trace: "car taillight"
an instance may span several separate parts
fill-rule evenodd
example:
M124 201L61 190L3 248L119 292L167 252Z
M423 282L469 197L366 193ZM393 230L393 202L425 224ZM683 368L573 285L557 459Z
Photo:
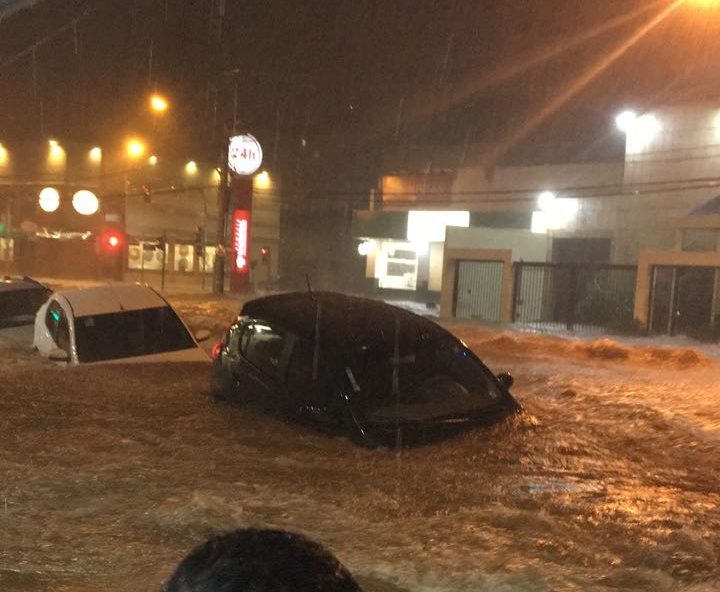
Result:
M224 345L224 338L220 338L212 348L211 352L211 356L213 360L217 359Z

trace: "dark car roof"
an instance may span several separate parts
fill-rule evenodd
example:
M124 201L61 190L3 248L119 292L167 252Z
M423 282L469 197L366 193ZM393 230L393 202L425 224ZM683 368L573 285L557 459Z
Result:
M421 327L431 326L443 331L438 325L418 315L380 301L332 292L295 292L264 297L250 301L243 306L241 314L276 322L286 329L303 337L311 338L315 334L317 309L320 308L320 320L319 324L321 339L326 345L330 344L346 349L393 339L397 318L404 325L408 323Z
M48 287L33 279L28 277L19 277L5 276L0 279L0 292L10 292L28 290L36 290L51 291Z

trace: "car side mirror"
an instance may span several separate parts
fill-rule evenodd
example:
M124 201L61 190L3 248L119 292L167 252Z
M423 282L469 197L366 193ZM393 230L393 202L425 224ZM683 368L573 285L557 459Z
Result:
M514 383L514 379L510 373L506 372L501 373L496 376L498 380L503 387L508 390L511 388Z
M54 348L49 352L48 359L54 362L70 362L70 356L68 352L62 349L58 348Z
M210 336L210 331L206 329L201 329L197 331L196 331L194 336L197 342L201 342L207 340Z

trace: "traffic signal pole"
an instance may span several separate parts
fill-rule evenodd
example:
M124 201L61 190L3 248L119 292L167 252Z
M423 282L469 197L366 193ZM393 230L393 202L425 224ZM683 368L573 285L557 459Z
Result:
M218 216L216 236L216 249L213 273L213 293L217 295L223 294L224 290L224 276L226 253L226 233L229 202L229 189L228 184L229 168L228 155L229 139L225 138L222 150L222 157L220 171L220 179L218 187Z

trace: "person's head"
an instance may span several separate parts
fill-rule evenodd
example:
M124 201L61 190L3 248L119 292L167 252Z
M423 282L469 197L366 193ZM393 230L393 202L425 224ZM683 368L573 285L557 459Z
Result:
M319 544L301 535L278 530L241 529L213 537L195 549L181 561L164 587L165 592L362 592L348 570L328 551Z

